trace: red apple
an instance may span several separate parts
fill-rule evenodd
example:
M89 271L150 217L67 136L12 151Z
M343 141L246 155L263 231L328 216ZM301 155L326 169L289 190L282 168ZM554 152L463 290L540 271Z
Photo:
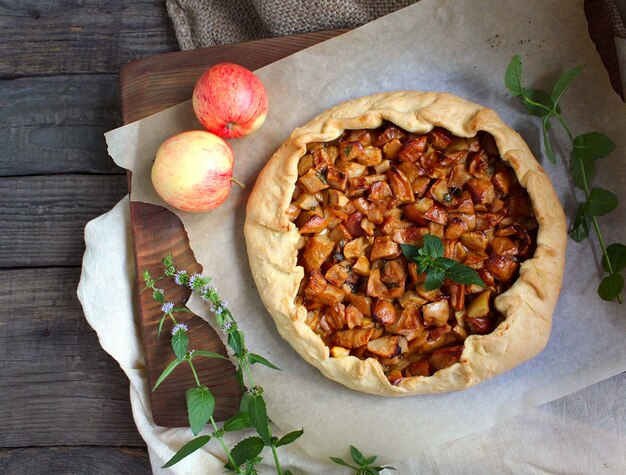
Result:
M232 150L224 140L206 131L195 130L180 133L169 138L158 149L152 169L152 182L157 192L163 200L179 210L193 212L205 212L215 208L225 201L230 191L234 157Z
M192 102L195 113L201 124L209 131L223 138L235 138L249 135L258 129L264 122L268 108L268 100L266 90L260 79L249 70L236 64L228 63L221 63L212 67L201 76L194 87Z

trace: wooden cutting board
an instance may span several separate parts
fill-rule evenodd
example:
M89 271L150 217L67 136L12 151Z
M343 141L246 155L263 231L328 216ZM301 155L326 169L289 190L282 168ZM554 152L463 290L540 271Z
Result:
M348 30L329 31L255 41L239 44L164 54L125 65L120 74L123 119L125 123L130 123L189 99L196 80L209 66L226 61L236 62L252 70L257 69L305 48L343 33ZM149 270L153 276L162 274L161 258L172 253L176 265L191 272L199 271L200 267L190 250L187 235L178 217L164 208L139 202L131 202L131 218L137 273L137 288L143 288L143 270ZM173 357L168 333L157 339L157 327L162 314L159 305L154 302L149 292L143 292L137 296L138 316L143 338L148 383L151 388L163 370ZM188 366L181 366L154 392L149 393L154 422L160 426L173 427L188 426L185 402L185 390L196 385ZM223 420L237 412L241 393L232 364L223 360L202 359L196 360L200 379L216 396L216 420ZM584 4L590 33L606 66L615 90L622 94L616 51L611 33L608 12L602 0L589 0ZM184 315L178 318L189 326L190 348L204 349L226 354L220 338L206 322L194 315ZM167 299L177 302L187 299L190 292L176 288L167 292Z

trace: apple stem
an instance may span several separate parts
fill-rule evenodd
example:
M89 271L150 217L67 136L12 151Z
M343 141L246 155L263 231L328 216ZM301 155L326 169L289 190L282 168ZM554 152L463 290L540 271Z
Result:
M230 177L230 181L238 185L241 189L245 189L245 184L244 184L240 181L233 177Z

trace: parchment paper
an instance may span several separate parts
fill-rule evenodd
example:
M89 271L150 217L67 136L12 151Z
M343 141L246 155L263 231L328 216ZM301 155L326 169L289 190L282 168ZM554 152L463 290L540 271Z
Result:
M260 169L292 129L340 101L376 92L403 89L440 90L451 92L495 109L508 124L520 132L545 166L570 217L576 208L565 162L570 147L564 134L555 126L554 146L561 160L555 167L540 157L540 121L530 117L503 87L503 74L512 55L522 53L526 85L547 89L563 71L581 63L587 66L561 103L574 134L598 130L614 138L618 150L605 159L595 181L616 192L622 202L626 201L626 176L621 155L626 148L626 107L611 88L608 78L589 36L581 2L535 0L521 3L513 0L497 2L423 0L417 4L257 71L269 92L270 110L266 123L254 136L230 141L236 156L235 175L251 187ZM242 231L247 193L234 187L226 204L210 213L200 215L177 213L184 222L194 254L230 306L246 335L249 348L266 356L283 370L279 372L255 366L254 377L265 389L270 417L284 431L306 427L300 444L311 456L323 458L352 443L368 453L380 453L397 460L502 421L532 407L564 396L626 370L626 312L623 306L600 301L595 292L601 275L597 250L590 242L568 244L566 275L548 346L537 358L501 376L461 393L394 399L386 399L353 392L327 379L306 363L277 334L273 322L259 300L249 270ZM110 153L118 164L133 171L132 199L164 205L150 185L150 164L160 143L172 134L198 126L188 102L106 134ZM626 216L623 205L607 219L601 220L608 243L624 235ZM196 313L207 313L193 301L190 306Z

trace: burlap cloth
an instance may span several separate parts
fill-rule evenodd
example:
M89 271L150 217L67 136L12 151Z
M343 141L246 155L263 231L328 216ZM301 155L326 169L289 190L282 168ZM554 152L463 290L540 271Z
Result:
M180 48L186 50L223 44L228 44L264 38L340 28L350 28L359 26L414 3L419 0L166 0L167 9L172 21ZM620 10L623 18L626 10L626 0L604 0L609 8L614 36L626 39L626 29L620 17Z

